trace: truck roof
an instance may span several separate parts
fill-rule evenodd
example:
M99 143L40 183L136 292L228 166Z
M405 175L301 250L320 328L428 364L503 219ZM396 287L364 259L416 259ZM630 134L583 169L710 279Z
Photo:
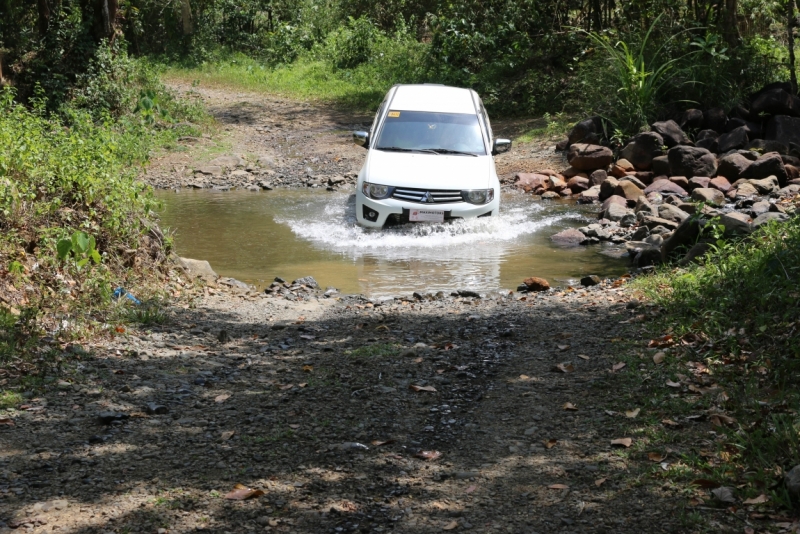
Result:
M471 90L443 85L424 84L420 85L398 85L390 105L390 109L402 111L421 111L447 113L455 113L476 114L476 109Z

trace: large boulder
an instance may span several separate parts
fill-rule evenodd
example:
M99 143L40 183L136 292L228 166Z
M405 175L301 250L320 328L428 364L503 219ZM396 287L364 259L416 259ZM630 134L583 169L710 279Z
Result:
M674 222L681 223L690 216L690 214L673 205L665 203L658 207L658 217L667 220Z
M580 144L574 144L570 146L567 157L568 161L573 168L584 171L591 171L608 167L613 161L613 152L607 147L582 143Z
M215 166L219 166L231 169L238 167L244 167L248 162L241 157L237 155L224 155L216 158L210 161L209 165Z
M751 179L747 181L755 187L759 194L765 195L769 195L778 192L780 188L777 178L774 176L770 176L761 180Z
M726 178L732 181L735 181L740 178L746 169L750 166L752 162L742 154L734 153L725 156L719 160L719 165L717 170L717 174Z
M576 176L569 179L567 183L567 188L571 190L573 194L578 194L588 189L589 187L589 179L581 176Z
M602 169L597 169L590 174L589 178L590 186L598 186L602 184L606 179L608 175L606 171Z
M750 110L752 115L766 114L769 115L781 115L800 116L800 98L780 88L775 88L770 90L762 91L752 102Z
M684 197L688 196L687 191L678 185L667 179L657 179L644 190L644 194L648 196L651 193L657 192L664 196L669 195L675 195L680 197Z
M663 143L669 148L679 145L691 145L692 143L678 124L672 120L665 121L652 123L651 129L663 138Z
M787 147L792 143L800 145L800 118L793 117L785 115L776 115L767 122L765 134L765 139L779 142Z
M665 176L670 174L669 160L667 156L665 155L653 158L652 163L651 169L655 177L661 176Z
M703 124L703 112L698 109L689 109L684 112L681 116L679 122L680 128L696 129L701 128Z
M692 191L691 198L696 201L719 207L725 204L725 196L720 190L709 188L698 188Z
M790 217L787 214L778 212L768 212L760 215L753 220L752 224L752 228L756 229L763 225L768 223L771 221L785 222L789 220Z
M732 150L741 149L745 147L749 141L748 136L748 130L744 125L733 130L728 133L721 135L718 139L718 151L721 153L726 153Z
M708 177L694 177L688 180L688 184L687 187L690 192L697 188L703 188L708 187L711 179Z
M661 250L662 258L665 262L674 252L684 249L688 249L696 242L701 230L700 220L696 217L689 217L680 224L666 241L662 245Z
M667 154L670 165L670 171L671 175L680 176L685 176L689 178L696 176L714 176L717 170L716 157L710 152L704 148L679 145L670 149Z
M602 132L602 117L595 116L584 120L576 124L568 134L568 145L579 143L595 143L599 142Z
M624 218L631 222L635 221L635 215L633 211L624 206L615 203L610 205L607 209L602 212L601 217L614 222L621 222Z
M527 191L531 191L541 187L547 189L549 182L549 176L536 173L517 173L514 177L514 185L518 188Z
M744 182L737 185L736 189L731 191L729 194L735 192L734 198L738 200L750 198L758 195L758 191L752 184L748 182Z
M732 188L731 183L723 176L717 176L709 181L708 187L716 189L720 191L724 194L729 192Z
M579 194L577 202L583 204L588 204L593 203L599 201L600 197L600 185L595 185L584 191Z
M749 165L746 170L742 173L741 178L747 178L762 179L771 176L776 176L781 187L786 185L788 181L788 175L781 157L777 152L772 152L763 155Z
M745 214L737 212L730 212L721 215L719 219L721 224L725 227L724 235L745 235L752 232L752 219Z
M583 244L587 239L585 235L576 229L566 229L551 236L551 241L557 245L565 247L574 247Z
M600 187L600 199L604 200L613 195L614 195L619 182L616 178L608 176Z
M643 196L643 191L635 184L629 180L620 180L615 190L615 194L626 199L629 205L633 205L640 196Z
M660 134L656 132L645 132L635 135L621 152L621 156L630 162L636 169L643 170L650 170L653 158L662 155L662 147L664 144L664 140Z
M217 274L212 269L208 261L204 260L200 260L178 257L177 262L180 268L190 277L199 277L207 279L217 278Z

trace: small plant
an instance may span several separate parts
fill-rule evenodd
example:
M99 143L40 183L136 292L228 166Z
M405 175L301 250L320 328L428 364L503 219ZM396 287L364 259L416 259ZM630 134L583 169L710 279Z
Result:
M96 248L95 238L81 231L74 232L70 239L63 239L57 242L57 251L59 260L65 261L71 252L74 258L76 267L79 271L91 261L98 265L101 261L101 257Z

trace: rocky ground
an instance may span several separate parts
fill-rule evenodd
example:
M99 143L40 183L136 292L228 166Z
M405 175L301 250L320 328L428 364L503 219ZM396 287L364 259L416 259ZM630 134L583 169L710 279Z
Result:
M176 277L176 287L184 284L182 306L172 307L164 324L125 330L109 339L61 348L78 357L55 385L0 416L0 530L82 532L438 532L442 530L489 532L682 532L680 499L665 488L640 485L635 475L647 462L611 440L628 437L618 427L625 420L615 402L616 342L637 338L641 325L631 319L653 313L627 296L621 279L586 289L488 295L483 298L444 295L375 301L305 289L292 301L214 283L199 289ZM228 499L238 483L259 493L246 500Z

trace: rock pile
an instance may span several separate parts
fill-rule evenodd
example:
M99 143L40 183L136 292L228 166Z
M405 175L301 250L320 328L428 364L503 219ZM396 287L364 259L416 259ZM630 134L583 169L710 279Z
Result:
M630 253L638 267L663 261L677 250L684 251L698 240L699 228L707 221L717 217L728 235L746 234L770 220L785 221L794 213L800 188L800 98L792 94L786 84L772 84L751 96L747 106L737 105L729 114L718 108L705 111L689 109L677 119L653 123L650 131L634 135L616 155L609 147L601 146L600 124L596 117L579 122L557 148L564 149L570 166L559 173L549 169L515 175L517 188L547 198L577 198L579 203L600 203L599 222L577 230L566 230L551 237L556 244L570 246L604 241L627 242ZM689 261L704 252L702 244L687 253L683 261Z

